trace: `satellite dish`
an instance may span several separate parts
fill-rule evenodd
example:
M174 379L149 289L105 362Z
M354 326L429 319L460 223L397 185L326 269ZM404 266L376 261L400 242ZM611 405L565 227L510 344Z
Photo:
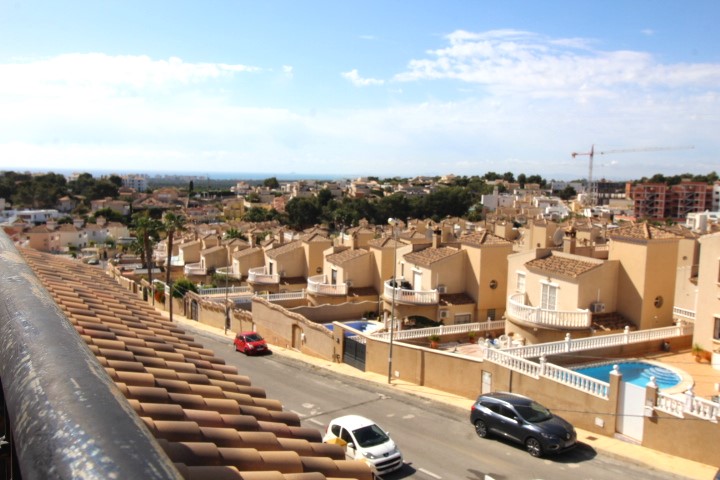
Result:
M556 246L560 246L563 244L564 232L562 229L557 229L554 233L552 237L553 244Z
M521 225L525 225L527 222L527 217L524 215L517 215L515 219L516 222Z

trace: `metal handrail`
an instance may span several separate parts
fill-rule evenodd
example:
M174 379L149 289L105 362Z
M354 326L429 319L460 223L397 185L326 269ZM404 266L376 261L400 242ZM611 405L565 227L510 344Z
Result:
M182 477L84 342L4 232L0 232L0 276L3 280L0 295L0 373L3 398L9 419L10 441L16 454L15 459L23 479L106 479L111 478L178 479Z

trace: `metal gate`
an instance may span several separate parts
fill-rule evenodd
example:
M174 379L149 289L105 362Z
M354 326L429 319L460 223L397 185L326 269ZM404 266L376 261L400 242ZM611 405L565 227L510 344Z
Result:
M347 336L344 340L343 362L356 368L362 371L365 371L366 347L365 339L358 336Z

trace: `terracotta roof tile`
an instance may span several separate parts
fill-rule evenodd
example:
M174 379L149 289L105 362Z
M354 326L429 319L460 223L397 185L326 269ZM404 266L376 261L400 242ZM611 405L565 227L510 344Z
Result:
M187 478L200 478L254 480L266 479L289 480L322 480L338 477L368 480L373 476L364 462L346 461L342 447L321 443L321 433L314 429L302 427L297 413L283 411L281 401L266 398L265 389L252 385L249 377L238 374L237 369L229 365L146 304L123 290L100 270L77 262L30 250L20 251L98 361L180 471ZM279 248L293 248L292 243Z
M665 239L682 238L682 236L676 233L663 228L653 226L646 223L635 223L621 227L608 231L608 237L612 239L644 240L659 239Z
M465 233L460 236L459 241L461 244L474 246L491 245L512 245L512 243L505 239L496 235L492 234L486 230L474 231L476 232Z
M361 257L370 253L364 249L347 249L338 253L326 256L326 260L330 263L339 266L353 259Z
M430 247L422 250L404 255L404 258L407 262L423 266L429 266L439 261L462 252L458 249L447 247L434 248Z
M274 259L283 254L298 249L302 248L302 242L297 240L281 245L277 246L266 252L265 255L269 258Z
M568 277L575 278L601 265L601 261L595 262L562 256L556 255L554 251L552 254L544 258L536 259L529 261L525 265L529 270L548 273Z

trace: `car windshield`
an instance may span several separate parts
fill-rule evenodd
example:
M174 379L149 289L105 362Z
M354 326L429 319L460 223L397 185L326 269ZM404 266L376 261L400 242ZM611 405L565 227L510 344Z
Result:
M374 424L366 426L353 431L353 434L359 446L365 448L382 444L388 441L388 437L377 425Z
M536 402L532 401L529 405L515 405L515 409L522 418L529 422L534 423L545 421L551 418L553 416L547 408Z
M250 334L245 336L245 341L250 342L260 341L264 339L258 334L256 333L252 334Z

